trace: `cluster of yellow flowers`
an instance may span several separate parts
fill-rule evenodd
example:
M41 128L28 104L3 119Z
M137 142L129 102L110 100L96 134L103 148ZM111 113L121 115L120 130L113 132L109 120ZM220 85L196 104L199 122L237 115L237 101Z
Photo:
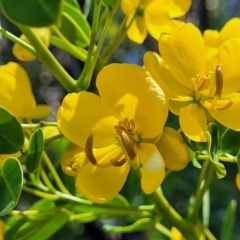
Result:
M237 31L231 30L240 27L240 20L236 18L228 22L220 32L208 30L203 34L191 23L183 23L180 19L188 10L192 1L186 0L177 3L173 1L164 1L161 5L155 0L123 0L121 7L127 18L128 35L130 39L138 43L142 43L146 37L148 32L158 41L159 53L147 52L144 56L144 67L131 64L111 64L105 67L99 72L96 83L99 92L99 96L89 92L70 93L66 96L57 113L57 121L60 131L72 142L65 150L62 156L61 163L63 171L69 175L76 177L76 188L93 202L103 203L114 198L123 186L131 167L135 170L141 171L141 187L145 193L150 194L162 183L165 175L165 168L175 171L185 168L190 159L188 150L180 133L172 128L165 126L169 110L178 116L181 129L188 138L197 142L206 142L207 124L216 120L226 127L235 130L240 130L240 93L240 69L238 65L238 57L240 53L240 37ZM49 108L45 106L38 107L31 91L28 77L24 70L16 63L9 63L0 68L1 81L0 98L0 105L10 110L20 120L25 119L40 118L47 115Z
M180 126L185 135L190 139L199 142L206 142L207 124L216 120L227 127L236 130L240 130L240 96L238 92L240 88L240 70L237 59L240 53L240 39L225 35L226 40L214 48L207 43L212 41L209 31L207 41L193 24L187 23L166 33L161 34L159 41L159 50L161 57L156 53L147 52L144 57L144 68L129 64L111 64L102 69L97 78L97 86L100 96L85 92L70 94L65 97L57 115L58 125L62 133L76 145L70 145L61 159L64 172L76 177L76 188L92 201L102 203L112 199L123 186L131 165L135 169L142 165L142 172L141 187L146 194L151 193L160 185L164 178L165 167L174 170L180 170L187 165L189 158L187 150L180 134L171 128L164 126L167 116L168 109L179 117ZM228 31L229 22L220 33ZM235 18L234 23L238 24L239 20Z

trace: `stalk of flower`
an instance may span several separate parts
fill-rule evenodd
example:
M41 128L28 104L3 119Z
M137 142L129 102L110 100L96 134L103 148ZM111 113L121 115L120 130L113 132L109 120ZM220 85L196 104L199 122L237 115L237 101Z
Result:
M161 183L164 177L165 170L163 158L155 145L162 133L168 110L164 95L161 89L149 76L144 69L135 65L121 64L112 64L102 69L97 78L97 85L100 96L87 92L69 94L65 97L57 115L58 126L62 133L72 142L82 148L85 148L85 159L83 154L79 161L83 163L76 171L76 186L79 192L83 193L88 199L98 203L103 203L115 197L122 187L125 182L131 166L136 169L141 165L142 172L141 185L144 192L148 194L153 192ZM64 164L70 160L66 160L61 162L71 171L71 166L79 166L75 164ZM75 152L74 154L68 154L73 155L79 154Z
M177 29L173 29L170 34L162 34L159 43L159 48L162 58L161 63L153 53L147 53L144 58L145 66L154 77L157 82L167 90L169 99L169 108L174 114L179 115L180 126L185 134L191 139L195 141L207 141L205 134L207 130L207 123L211 122L215 119L225 126L234 130L240 130L240 118L239 114L240 106L240 94L236 92L240 90L240 70L238 66L238 57L240 53L240 39L232 39L224 43L219 47L217 55L209 55L202 36L199 30L193 25L189 23Z
M158 40L162 32L167 32L171 29L175 27L180 26L183 22L176 19L181 17L185 15L189 9L191 5L191 0L178 1L178 2L171 0L136 0L132 1L128 0L122 0L121 6L123 13L127 15L128 19L127 18L126 27L131 23L127 33L128 37L133 41L140 44L144 41L148 33L157 40Z

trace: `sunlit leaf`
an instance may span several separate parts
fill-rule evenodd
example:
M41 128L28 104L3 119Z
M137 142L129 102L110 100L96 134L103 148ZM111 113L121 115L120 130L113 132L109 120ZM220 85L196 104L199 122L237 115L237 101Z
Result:
M0 107L0 154L9 154L18 152L23 146L24 142L24 136L22 128L20 124L14 116L4 108Z
M60 14L61 10L62 0L33 0L1 0L0 2L2 11L4 12L5 16L15 23L18 24L34 27L38 27L45 26L56 23L59 19Z
M32 173L35 172L41 159L42 153L44 149L44 141L43 130L40 128L39 128L32 134L29 140L29 150L26 159L26 167L28 171L28 172Z

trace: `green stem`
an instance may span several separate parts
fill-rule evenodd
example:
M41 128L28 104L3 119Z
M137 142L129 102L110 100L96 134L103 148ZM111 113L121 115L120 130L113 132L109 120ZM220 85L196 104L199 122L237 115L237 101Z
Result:
M186 239L193 240L199 240L198 234L198 230L197 226L192 224L192 223L185 220L177 213L175 209L174 210L162 193L159 189L155 190L151 195L151 197L155 203L156 207L156 208L161 216L174 226L183 234Z
M61 38L68 47L70 49L74 52L75 52L77 56L79 56L78 58L81 60L85 59L85 54L83 52L79 51L77 47L70 42L68 40L60 31L55 25L51 25L51 29Z
M0 33L8 39L17 44L18 44L25 49L35 56L37 57L37 54L35 50L32 46L27 43L23 41L22 40L11 33L7 31L1 27L0 28Z
M93 18L92 29L91 33L90 42L88 50L87 60L86 61L82 72L79 78L76 83L79 89L86 89L85 86L89 86L89 80L86 80L86 76L88 75L88 71L91 64L92 58L93 53L96 40L97 36L98 25L100 12L101 6L101 1L99 0L95 0L94 3L94 9Z
M45 138L44 145L46 146L53 141L58 139L64 137L61 133L59 134L58 134L54 136L50 137L46 139Z
M50 122L42 121L38 123L25 123L21 124L22 128L37 128L49 126L57 126L57 123L55 122Z
M172 237L171 232L171 231L161 224L160 223L156 223L155 227L158 231L162 233L166 236L170 238Z
M127 18L127 17L124 18L119 28L119 29L116 34L112 39L110 43L108 45L104 52L103 56L99 59L99 61L97 65L99 69L99 70L106 65L110 57L116 50L118 48L125 38L128 30L135 18L135 14L128 26L126 28L125 26Z
M99 57L100 52L102 49L103 44L110 26L111 25L114 14L114 13L115 12L111 11L107 19L105 24L100 38L99 41L97 48L95 52L90 66L89 67L87 75L85 79L86 80L87 80L83 86L86 89L88 89L89 86L91 81L92 75L96 65L96 63Z
M68 191L63 184L60 178L53 165L46 152L44 150L42 156L44 161L49 169L56 183L59 188L60 191L66 194L70 193Z
M22 190L23 189L26 192L30 193L39 197L44 198L51 200L57 200L60 198L56 195L55 195L43 192L40 191L32 188L26 187L28 186L23 186Z
M205 192L209 187L209 186L212 176L214 169L214 165L209 161L204 162L200 175L198 184L195 196L195 199L193 204L190 210L189 216L189 220L194 223L196 223L198 219L199 210L202 204L203 197Z
M55 193L56 191L55 187L53 185L49 179L45 171L44 170L43 168L41 171L41 176L44 183L52 193Z
M41 40L34 32L31 28L19 25L20 30L23 32L30 42L36 51L37 55L37 57L49 70L56 78L68 92L75 92L76 90L76 83L74 79L70 76L57 60L52 54L50 51Z
M228 157L218 156L218 159L219 161L228 162L236 163L237 161L236 157ZM197 155L196 158L198 160L209 160L209 155Z

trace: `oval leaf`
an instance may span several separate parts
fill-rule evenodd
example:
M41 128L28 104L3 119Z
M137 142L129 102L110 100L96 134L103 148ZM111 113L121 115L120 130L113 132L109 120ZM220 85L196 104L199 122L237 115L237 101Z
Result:
M14 116L4 108L0 107L0 154L9 154L18 152L23 146L24 144L24 134L22 128L20 124Z
M41 240L45 240L50 238L50 236L51 236L60 229L69 221L70 213L69 211L65 209L60 209L62 210L56 211L48 212L45 214L40 215L31 221L29 221L20 227L19 229L14 236L14 239L23 240L34 240L39 239L39 236L41 236Z
M52 1L46 0L17 0L19 1L13 0L0 0L1 8L5 15L8 18L15 23L32 27L40 27L45 26L56 23L58 20L60 15L61 9L62 0L50 0Z
M223 134L221 138L220 147L222 152L229 153L231 153L239 149L240 143L240 132L229 129L227 129Z
M80 9L66 2L63 3L62 16L62 20L61 31L69 41L81 47L85 47L89 44L91 31L89 24Z
M35 172L41 159L42 153L44 149L44 139L43 130L40 128L34 132L30 138L29 143L29 149L28 154L26 158L26 167L28 171L28 172L32 173Z
M18 201L22 188L23 180L23 176L21 166L18 160L14 158L10 157L5 160L2 165L0 179L0 187L1 191L0 206L0 216L6 215L8 213L15 207Z

